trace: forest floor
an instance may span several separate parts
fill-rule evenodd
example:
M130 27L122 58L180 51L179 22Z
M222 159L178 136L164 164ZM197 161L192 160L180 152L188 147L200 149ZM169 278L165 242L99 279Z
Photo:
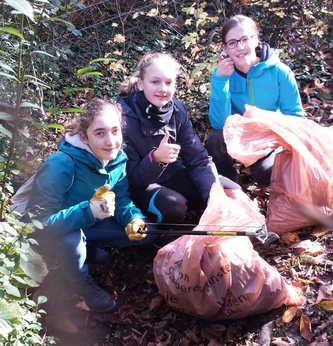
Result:
M160 294L154 278L153 263L158 250L153 246L105 248L110 254L109 260L103 264L89 266L91 276L103 288L113 296L117 303L117 308L113 312L102 314L90 312L82 299L72 293L58 273L56 267L49 266L49 273L35 294L46 294L49 300L43 308L47 311L44 324L46 334L55 336L58 346L104 346L108 345L147 346L205 345L210 346L267 345L328 346L333 344L333 235L331 230L322 226L312 226L285 235L269 245L264 245L255 238L250 237L254 250L289 283L301 290L304 301L302 306L292 307L283 306L260 315L251 315L234 320L209 321L184 314L172 309ZM262 210L266 210L269 194L266 189L261 189L251 182L245 171L240 178L240 183L243 189L252 200L257 200ZM321 107L309 106L307 110L309 118L325 126L331 126L333 103L317 100ZM189 214L185 223L197 224L199 220L197 215Z

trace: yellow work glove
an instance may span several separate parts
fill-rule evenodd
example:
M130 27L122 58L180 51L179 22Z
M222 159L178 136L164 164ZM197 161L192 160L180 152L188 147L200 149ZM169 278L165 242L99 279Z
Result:
M145 224L143 220L139 218L134 218L136 219L132 219L128 224L125 229L125 231L130 241L137 241L141 240L146 237L147 234L142 234L137 232L140 230L144 230L145 228Z
M98 188L95 192L89 203L90 205L91 210L96 220L97 219L103 219L105 218L114 216L115 204L115 196L114 192L110 191L110 186L111 185L107 184L103 186Z

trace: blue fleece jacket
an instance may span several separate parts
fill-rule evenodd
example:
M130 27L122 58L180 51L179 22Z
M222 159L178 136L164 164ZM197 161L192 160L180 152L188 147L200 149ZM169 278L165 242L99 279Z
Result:
M111 161L104 167L97 157L92 153L89 147L82 143L77 135L76 139L69 137L68 141L79 143L79 147L73 145L64 140L60 143L59 152L50 155L36 173L28 204L30 211L38 214L35 218L46 224L44 229L50 236L57 236L94 225L98 221L94 217L90 208L89 202L97 188L109 183L116 196L115 207L115 217L118 223L125 227L134 217L144 218L140 210L136 208L129 196L126 168L127 156L121 149L115 160Z
M211 82L211 93L209 115L211 126L215 129L222 130L227 117L236 113L242 115L245 111L245 105L251 105L266 110L278 112L288 115L303 116L303 110L301 101L295 78L292 72L288 66L281 62L278 56L278 52L274 50L272 55L268 59L257 64L251 67L246 77L242 76L235 70L231 76L216 76L216 70L212 73Z

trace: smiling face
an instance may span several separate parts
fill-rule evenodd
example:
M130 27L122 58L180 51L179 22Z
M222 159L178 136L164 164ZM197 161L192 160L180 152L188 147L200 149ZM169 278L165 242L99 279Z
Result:
M175 89L176 80L177 74L174 63L169 59L158 58L160 59L154 59L150 65L145 68L143 79L138 79L138 86L139 90L143 91L145 96L149 102L155 106L160 109L168 103L172 99Z
M83 142L88 145L97 157L105 166L110 160L114 160L117 156L119 151L122 144L122 136L120 120L118 114L111 109L105 109L105 111L99 115L97 115L87 129L86 135L80 132L80 137Z
M240 25L234 27L229 30L225 37L225 42L232 40L239 40L245 36L249 37L254 36L248 40L248 44L244 46L241 42L238 42L237 47L233 49L229 49L225 44L224 46L224 50L227 55L233 60L235 67L243 73L247 74L252 66L260 62L260 58L256 57L256 50L255 50L258 45L258 37L255 31Z

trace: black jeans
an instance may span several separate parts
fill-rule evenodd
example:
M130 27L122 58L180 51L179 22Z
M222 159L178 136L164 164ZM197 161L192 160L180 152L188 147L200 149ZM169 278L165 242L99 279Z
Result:
M148 216L151 221L162 223L178 223L182 222L187 211L195 211L204 210L206 207L206 201L203 200L199 191L190 177L186 168L185 168L176 175L163 183L163 185L154 183L150 185L145 189L132 192L131 197L137 207L140 208L144 215Z
M228 154L226 145L223 134L223 131L219 130L211 130L208 135L205 144L205 146L210 156L212 156L213 160L216 165L218 172L222 175L227 177L232 180L237 182L238 174L234 166L234 161L232 157ZM270 185L270 180L274 162L276 154L282 151L282 148L277 148L265 157L260 159L250 166L251 177L253 181L257 182L259 186L266 187Z

